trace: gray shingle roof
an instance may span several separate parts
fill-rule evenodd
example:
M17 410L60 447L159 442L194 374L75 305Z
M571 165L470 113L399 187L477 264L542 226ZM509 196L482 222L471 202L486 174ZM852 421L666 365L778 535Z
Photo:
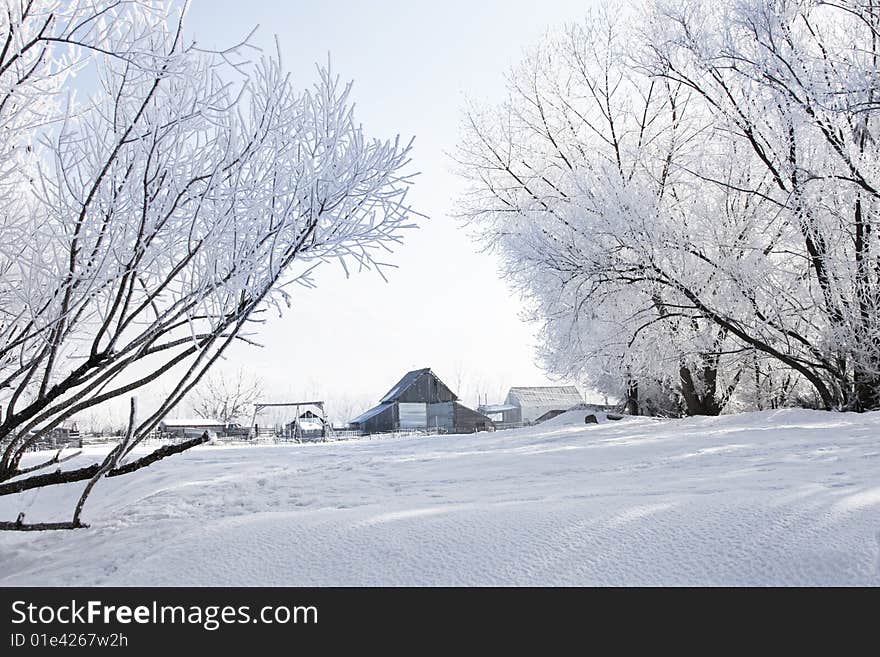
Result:
M351 420L349 424L359 424L377 415L389 407L392 403L382 403L366 411L357 417Z
M379 403L393 402L422 375L425 373L430 372L430 368L424 368L411 371L404 375L381 399Z

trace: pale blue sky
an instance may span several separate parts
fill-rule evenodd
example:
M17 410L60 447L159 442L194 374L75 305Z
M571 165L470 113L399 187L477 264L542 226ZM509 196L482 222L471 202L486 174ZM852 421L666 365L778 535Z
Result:
M318 289L297 291L294 308L265 326L260 337L266 349L238 348L224 367L235 370L241 365L260 371L273 398L317 394L329 400L376 401L408 368L431 367L468 401L475 400L477 389L494 401L511 385L538 385L550 382L535 363L535 326L520 320L521 303L498 277L495 259L482 253L450 214L462 182L451 173L451 163L445 154L454 148L463 99L501 100L504 73L548 28L583 18L590 0L527 1L523 0L461 1L382 0L373 2L300 0L293 2L262 0L193 0L188 21L189 32L206 48L234 43L258 23L254 44L271 49L277 33L285 65L304 86L314 81L314 63L331 54L334 70L356 83L353 92L358 118L372 137L415 136L414 168L421 172L410 200L428 216L390 259L400 268L388 271L388 284L371 271L345 279L340 268L326 264L317 277Z

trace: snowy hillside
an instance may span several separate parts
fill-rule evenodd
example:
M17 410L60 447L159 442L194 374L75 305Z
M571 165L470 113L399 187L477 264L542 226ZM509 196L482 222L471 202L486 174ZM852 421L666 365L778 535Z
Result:
M791 410L706 419L669 420L631 419L588 426L556 422L548 426L477 435L354 441L320 445L261 447L201 447L126 477L101 481L84 514L92 529L51 533L7 533L0 535L1 584L10 585L411 585L767 584L842 585L880 583L880 412L861 415ZM23 509L30 521L61 519L52 509L58 487L0 499L0 517L11 520ZM79 468L94 451L64 465Z

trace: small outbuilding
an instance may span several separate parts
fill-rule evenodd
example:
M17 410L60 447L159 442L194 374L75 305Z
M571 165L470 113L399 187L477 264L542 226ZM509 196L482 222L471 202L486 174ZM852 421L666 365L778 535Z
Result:
M306 410L298 415L296 419L286 424L284 435L291 437L296 440L308 442L313 441L322 441L326 439L327 431L327 422L323 414L323 408L315 407Z
M547 416L551 418L554 412L561 413L573 407L585 403L578 389L574 386L533 386L531 387L512 387L509 391L504 403L490 407L484 407L486 412L499 413L504 424L534 423Z
M365 434L406 430L435 429L450 433L470 433L494 428L492 421L484 415L467 407L458 401L457 395L428 368L409 371L382 397L379 404L350 421L350 425Z

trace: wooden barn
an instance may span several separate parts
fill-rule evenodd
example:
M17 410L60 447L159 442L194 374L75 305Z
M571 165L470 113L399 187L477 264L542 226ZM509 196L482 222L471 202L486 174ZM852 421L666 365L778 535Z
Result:
M449 433L470 433L494 428L490 419L460 403L456 394L447 386L428 368L410 371L382 397L379 404L349 422L363 434L424 429L436 429Z

